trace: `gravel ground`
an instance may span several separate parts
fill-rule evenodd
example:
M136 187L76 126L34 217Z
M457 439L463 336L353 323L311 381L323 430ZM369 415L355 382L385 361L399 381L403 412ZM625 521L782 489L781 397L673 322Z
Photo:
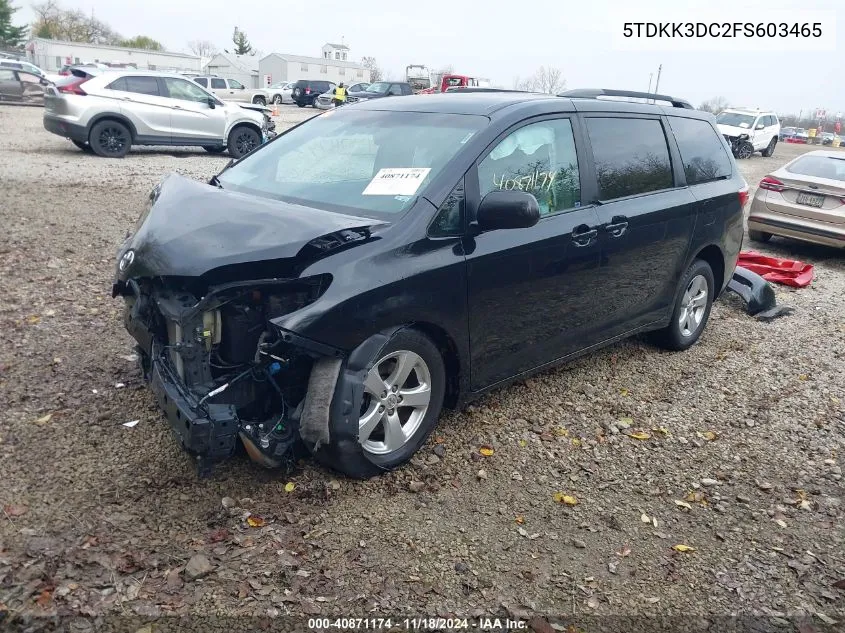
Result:
M178 449L130 357L133 343L121 324L121 303L109 295L115 248L135 222L148 189L171 170L205 180L229 160L197 150L140 148L122 160L101 160L42 130L40 109L0 107L0 180L2 187L0 258L0 504L0 613L119 614L153 618L170 614L473 615L549 616L638 615L685 616L707 628L707 618L730 615L810 616L817 625L845 620L845 530L843 526L845 279L842 256L835 251L776 239L761 250L814 263L818 277L806 290L777 289L778 301L795 309L793 315L764 324L744 314L741 301L727 296L716 304L701 342L686 353L665 353L634 339L494 393L464 411L443 416L435 436L409 467L367 482L348 481L310 462L285 479L240 457L218 468L212 479L199 481L187 456ZM756 156L739 165L750 184L806 147L783 145L770 160ZM280 128L317 112L284 106ZM548 623L534 619L534 629L549 632Z

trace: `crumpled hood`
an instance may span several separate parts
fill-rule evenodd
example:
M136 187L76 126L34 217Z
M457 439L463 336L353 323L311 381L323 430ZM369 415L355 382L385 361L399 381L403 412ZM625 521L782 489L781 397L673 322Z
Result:
M717 128L720 133L725 136L736 137L742 134L747 134L750 136L754 131L750 128L745 128L737 126L730 126L722 124L717 124Z
M385 223L373 219L351 216L224 190L173 173L164 179L151 194L151 205L140 221L136 231L121 247L118 254L118 279L122 281L132 277L176 276L199 276L213 269L234 264L295 257L304 246L314 239L343 230L365 228Z

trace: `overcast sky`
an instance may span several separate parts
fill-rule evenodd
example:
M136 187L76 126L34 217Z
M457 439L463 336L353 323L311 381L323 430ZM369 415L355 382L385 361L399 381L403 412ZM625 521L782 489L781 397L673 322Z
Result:
M91 12L125 36L144 34L160 41L170 50L185 51L189 40L210 39L220 50L230 47L233 27L237 25L264 55L272 51L319 57L321 44L345 40L355 61L366 55L375 56L387 73L399 77L408 63L423 64L435 69L451 63L456 72L491 78L495 83L510 88L516 75L529 75L540 65L560 67L569 88L606 87L646 91L650 75L663 63L660 92L688 99L695 104L715 96L724 96L731 103L796 113L819 107L845 111L845 27L833 51L795 51L795 42L778 43L775 51L621 51L616 43L624 22L640 20L644 9L661 20L671 20L680 3L676 0L647 0L643 4L626 0L534 0L526 3L437 0L404 4L391 0L254 0L233 2L229 0L60 0L63 6ZM765 21L775 7L803 22L808 11L825 10L844 25L845 0L707 0L707 20L730 23L741 16ZM17 21L33 19L29 1L14 0L21 9L16 15ZM835 18L822 25L826 34L835 32Z

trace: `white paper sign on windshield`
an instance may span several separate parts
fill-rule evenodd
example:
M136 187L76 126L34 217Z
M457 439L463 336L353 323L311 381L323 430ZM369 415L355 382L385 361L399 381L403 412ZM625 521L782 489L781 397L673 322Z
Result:
M421 185L431 170L430 168L382 168L370 182L361 195L388 195L392 196L405 195L414 195Z

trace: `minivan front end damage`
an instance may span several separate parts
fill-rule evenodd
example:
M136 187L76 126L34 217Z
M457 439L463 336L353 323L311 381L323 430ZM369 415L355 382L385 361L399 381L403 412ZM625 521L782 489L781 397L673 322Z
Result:
M231 283L212 289L199 300L186 288L151 280L130 280L115 284L115 293L125 296L124 325L136 341L144 375L180 444L195 457L200 473L207 474L213 465L234 455L239 438L252 459L268 467L280 467L295 459L295 447L302 438L312 450L328 442L328 416L343 357L342 351L304 338L274 325L273 320L303 307L318 299L331 281L326 274L310 278Z

